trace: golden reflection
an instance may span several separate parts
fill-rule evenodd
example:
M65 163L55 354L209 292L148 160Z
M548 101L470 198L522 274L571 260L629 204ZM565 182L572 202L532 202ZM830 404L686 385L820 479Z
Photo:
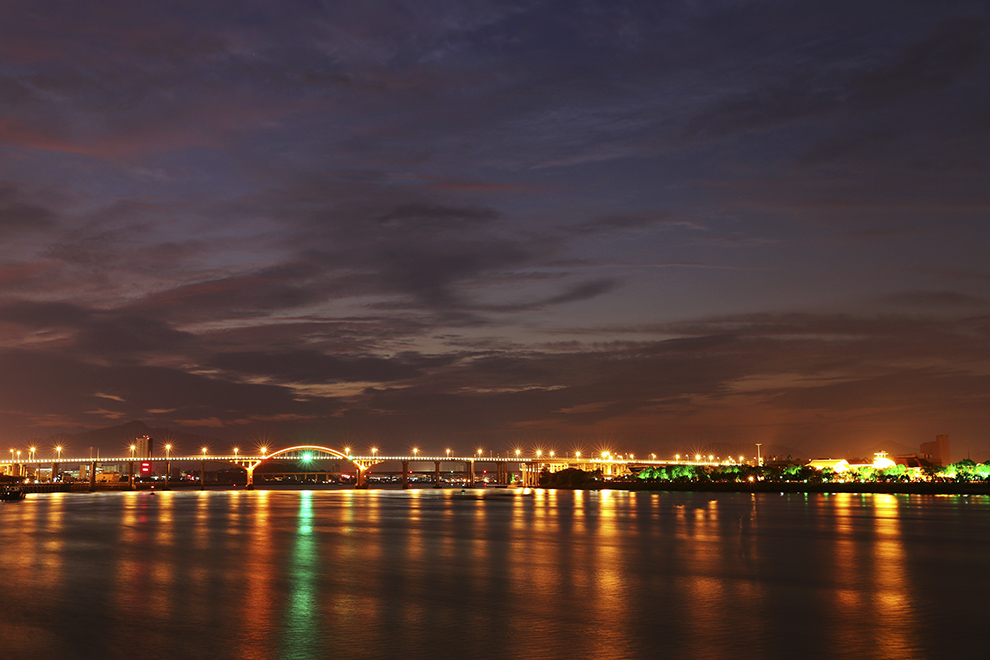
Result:
M875 646L883 657L900 659L920 657L917 647L912 641L918 624L917 617L911 596L900 526L900 504L896 495L878 494L873 496L875 540L873 544L874 574L873 603L876 612L872 618L877 624L873 629Z
M52 493L46 497L45 526L45 539L38 558L36 577L38 587L42 589L55 590L63 583L63 569L65 542L64 537L65 493Z
M239 651L245 660L261 660L269 656L264 644L271 633L270 627L273 620L275 604L270 595L274 592L276 556L272 533L269 527L271 492L266 490L255 490L247 494L250 502L250 512L247 522L247 545L243 579L246 596L243 601L242 619L243 623L242 635L245 641Z

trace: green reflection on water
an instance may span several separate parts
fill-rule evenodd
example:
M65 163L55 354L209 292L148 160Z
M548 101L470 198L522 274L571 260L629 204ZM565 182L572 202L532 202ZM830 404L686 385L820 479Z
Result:
M306 658L315 657L320 639L320 625L318 609L316 600L318 575L316 542L313 527L312 493L304 490L300 495L300 502L294 546L290 559L290 591L285 619L283 648L287 658Z

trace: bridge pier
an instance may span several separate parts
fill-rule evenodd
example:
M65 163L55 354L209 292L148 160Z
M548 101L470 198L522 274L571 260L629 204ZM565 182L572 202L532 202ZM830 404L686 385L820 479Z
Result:
M254 471L253 467L247 467L246 470L246 490L254 490L255 488L253 480L253 471Z
M55 481L60 469L60 464L57 462L53 462L52 465L51 477L50 481Z
M162 490L170 490L169 480L170 478L170 461L166 460L165 467L165 482Z
M368 487L367 477L366 470L363 466L357 465L356 470L355 489L367 489Z
M201 490L205 490L205 458L201 462L201 475L200 473L201 481L200 479L201 485Z
M434 473L434 488L441 488L441 480L440 461L434 461L435 466Z
M95 471L96 467L96 462L91 460L89 468L89 492L96 492L96 475Z
M129 486L130 490L136 490L135 483L135 478L134 461L129 461Z
M466 461L465 467L465 471L466 479L468 482L468 487L474 488L475 484L474 460Z
M401 483L403 489L408 489L409 487L408 475L409 471L409 461L405 459L402 463L402 474Z

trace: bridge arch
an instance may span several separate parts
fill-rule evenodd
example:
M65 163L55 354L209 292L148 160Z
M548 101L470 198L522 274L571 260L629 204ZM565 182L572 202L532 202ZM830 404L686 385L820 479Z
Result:
M324 452L343 459L352 463L355 467L356 482L359 487L364 484L366 467L354 459L338 450L328 447L316 445L300 445L291 447L280 449L269 454L247 466L243 466L247 473L247 487L253 490L253 473L256 468L272 459L289 453L309 450L314 451Z

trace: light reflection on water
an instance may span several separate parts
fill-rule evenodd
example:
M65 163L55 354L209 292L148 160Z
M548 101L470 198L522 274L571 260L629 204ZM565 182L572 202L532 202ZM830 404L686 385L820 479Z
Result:
M263 491L61 494L38 495L0 508L0 589L7 613L0 619L0 637L6 657L131 658L201 657L222 658L426 657L741 658L918 658L961 655L983 647L981 604L990 582L984 551L990 536L990 498L881 495L782 495L536 491L531 497L505 491Z

